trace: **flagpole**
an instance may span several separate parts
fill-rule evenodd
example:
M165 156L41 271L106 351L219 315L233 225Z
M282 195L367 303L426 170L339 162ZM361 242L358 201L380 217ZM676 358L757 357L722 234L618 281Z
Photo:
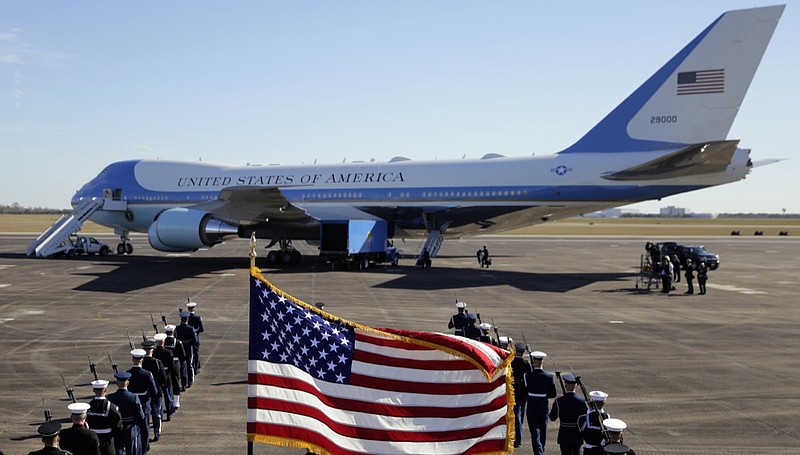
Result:
M251 232L250 243L250 250L249 254L250 260L250 267L253 268L255 267L255 263L257 255L256 250L255 252L256 244L256 237L255 232Z

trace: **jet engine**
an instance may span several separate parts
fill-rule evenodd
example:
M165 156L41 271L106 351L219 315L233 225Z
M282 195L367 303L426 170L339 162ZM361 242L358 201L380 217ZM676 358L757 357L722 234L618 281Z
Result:
M231 237L238 237L238 227L213 217L210 213L198 210L182 208L164 210L151 225L148 230L148 239L151 246L157 250L167 252L178 252L193 251L203 247L210 247L221 242L225 239Z

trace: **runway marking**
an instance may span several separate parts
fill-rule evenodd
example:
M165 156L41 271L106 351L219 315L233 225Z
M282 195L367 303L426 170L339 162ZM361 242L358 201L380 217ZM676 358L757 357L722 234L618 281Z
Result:
M2 270L15 267L17 265L6 265L0 264L0 270Z
M25 312L26 315L34 315L43 314L44 312L45 311L37 310L30 310Z
M2 324L9 321L13 321L15 319L11 318L0 318L0 324Z
M742 288L735 286L731 285L711 284L707 284L707 287L710 287L716 289L728 291L737 292L748 295L765 294L767 293L763 291L754 290L746 288Z
M624 321L618 320L612 320L610 321L609 322L609 323L614 324L624 324Z
M94 266L80 266L82 267L77 267L76 270L83 270L92 268Z
M233 273L224 273L220 276L224 277L233 276L237 276L237 274Z
M0 288L10 287L12 285L10 284L0 284Z

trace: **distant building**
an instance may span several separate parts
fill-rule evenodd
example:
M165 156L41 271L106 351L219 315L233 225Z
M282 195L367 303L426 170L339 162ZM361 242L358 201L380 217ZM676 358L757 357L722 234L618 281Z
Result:
M672 206L668 206L660 209L659 214L662 217L686 217L686 209L684 208Z
M624 215L635 215L639 213L639 209L631 209L614 208L595 212L583 215L584 217L589 218L619 218Z

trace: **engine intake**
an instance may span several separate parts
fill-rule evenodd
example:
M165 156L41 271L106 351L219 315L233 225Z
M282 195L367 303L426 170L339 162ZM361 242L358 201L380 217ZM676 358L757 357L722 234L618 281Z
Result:
M198 210L182 208L164 210L151 225L148 230L148 239L151 246L157 250L167 252L179 252L192 251L204 247L210 247L221 242L227 238L238 237L238 227L213 217L210 213Z

